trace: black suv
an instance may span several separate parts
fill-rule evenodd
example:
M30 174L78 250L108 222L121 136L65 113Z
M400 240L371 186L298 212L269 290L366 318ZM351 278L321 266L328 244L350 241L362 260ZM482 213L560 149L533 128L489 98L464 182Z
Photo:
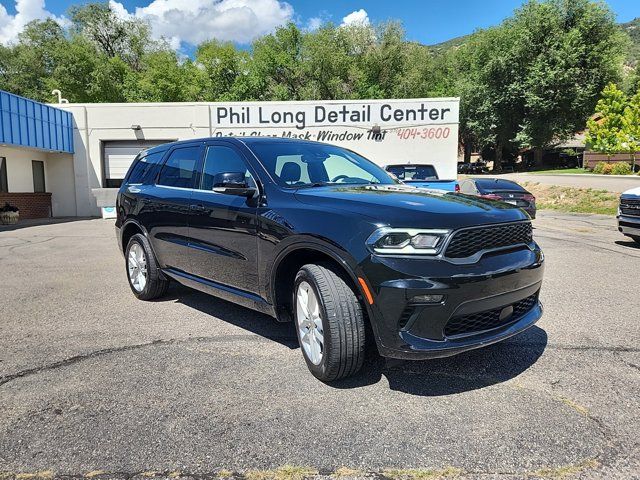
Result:
M541 316L543 310L538 299L543 273L543 253L533 240L531 224L526 214L515 206L466 195L416 189L398 184L381 168L352 151L330 145L306 141L256 137L252 138L213 138L172 143L145 150L135 159L118 194L116 229L132 291L139 299L148 300L164 295L171 280L273 316L280 321L294 320L303 355L312 374L327 382L354 374L362 365L366 339L373 337L380 353L387 357L419 359L448 356L504 340L533 325Z

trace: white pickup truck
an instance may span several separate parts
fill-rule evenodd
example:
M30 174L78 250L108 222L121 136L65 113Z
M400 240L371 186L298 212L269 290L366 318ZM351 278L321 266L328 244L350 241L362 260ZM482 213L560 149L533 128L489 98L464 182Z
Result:
M640 244L640 186L626 191L621 195L617 218L618 220L618 230L625 235L633 239L636 243Z

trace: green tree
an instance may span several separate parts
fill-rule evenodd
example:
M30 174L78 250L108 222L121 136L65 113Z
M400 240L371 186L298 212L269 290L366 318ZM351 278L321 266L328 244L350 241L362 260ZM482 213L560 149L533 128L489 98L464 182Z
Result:
M188 101L189 83L186 76L187 68L179 63L176 52L170 51L157 51L146 54L141 60L142 71L129 74L125 82L126 98L128 102L175 102Z
M553 143L571 137L574 133L584 129L586 120L593 110L601 91L608 83L619 80L626 43L612 12L605 4L588 0L551 0L543 2L530 1L517 11L512 20L506 21L515 51L516 70L513 81L515 88L521 95L523 117L517 140L520 145L534 147L536 163L541 164L543 148Z
M201 65L205 71L203 76L198 75L203 98L209 101L232 100L243 100L236 97L236 83L245 73L249 59L249 52L238 50L231 42L222 42L215 40L210 40L199 45L196 52L195 59L196 64Z
M632 172L635 172L636 168L636 156L640 149L640 90L630 98L628 104L625 109L622 120L623 136L622 146L624 151L632 156Z
M27 24L24 29L19 35L17 45L10 47L1 47L0 52L0 88L31 98L42 101L50 101L52 97L47 81L56 65L55 58L56 52L64 47L65 40L62 28L54 20L48 19L43 21L35 20Z
M141 59L144 53L157 46L151 39L149 25L142 20L133 18L129 19L120 18L114 11L109 3L88 3L70 7L69 13L72 23L71 32L82 36L94 44L99 52L110 58L119 56L133 68L137 70L141 68Z
M587 121L587 130L586 140L593 150L606 154L610 160L611 155L622 151L624 139L624 118L628 103L627 95L614 84L610 84L602 91L602 98L597 102L596 109L596 113Z
M307 81L302 69L303 34L292 22L287 26L278 28L274 33L260 38L253 43L253 50L251 74L253 78L253 83L260 92L259 100L303 100L303 88Z
M494 171L501 172L502 166L503 152L509 149L515 139L523 119L523 109L520 85L514 78L517 74L517 58L512 44L513 40L509 28L504 25L477 33L467 43L459 48L460 64L466 66L467 72L457 85L458 92L461 97L461 112L463 116L462 124L469 138L474 138L478 146L482 149L488 148L495 151Z

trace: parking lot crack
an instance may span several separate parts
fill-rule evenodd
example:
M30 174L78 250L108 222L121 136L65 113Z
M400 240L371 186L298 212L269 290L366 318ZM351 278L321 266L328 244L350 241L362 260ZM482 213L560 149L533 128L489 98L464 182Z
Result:
M40 373L57 369L75 364L90 359L107 355L135 350L149 347L185 343L210 342L231 342L240 340L259 341L270 341L275 340L286 341L291 340L287 337L279 338L272 337L268 338L252 334L242 334L240 335L233 335L206 337L194 337L182 339L161 339L143 343L101 349L82 354L77 355L48 364L37 367L27 369L11 374L0 376L0 386L4 385L14 380Z

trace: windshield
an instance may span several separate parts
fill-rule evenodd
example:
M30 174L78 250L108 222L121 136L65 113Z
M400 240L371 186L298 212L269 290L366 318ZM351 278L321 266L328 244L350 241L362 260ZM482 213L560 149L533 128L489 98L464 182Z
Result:
M286 187L300 187L339 184L395 184L394 180L381 168L358 154L335 146L320 144L275 142L255 142L250 146L273 179L280 185Z
M387 170L392 173L398 178L406 182L430 180L437 180L438 178L435 168L431 165L394 165L387 167Z

